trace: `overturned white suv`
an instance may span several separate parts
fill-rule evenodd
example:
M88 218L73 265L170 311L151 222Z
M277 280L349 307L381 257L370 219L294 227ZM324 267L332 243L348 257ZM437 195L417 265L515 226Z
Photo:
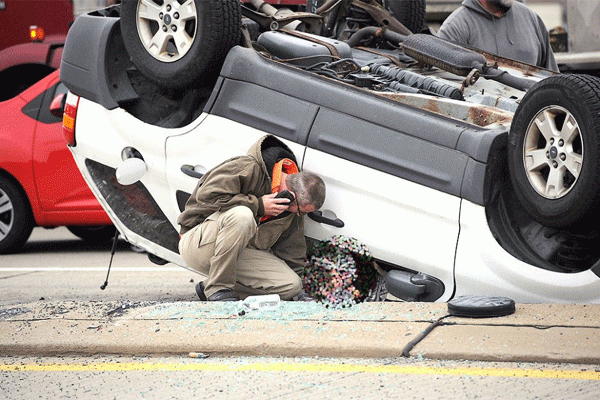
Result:
M186 267L178 252L178 216L201 174L225 159L244 153L258 138L270 132L292 148L303 168L321 175L327 183L327 199L321 211L306 215L306 237L319 240L341 234L361 240L387 272L386 285L393 295L410 301L445 301L464 294L503 295L521 302L600 302L600 229L597 222L600 206L600 79L583 75L563 75L445 42L421 31L425 0L393 0L384 7L374 0L327 0L313 13L274 9L258 0L243 6L236 0L123 0L122 4L78 17L70 30L64 50L60 78L70 90L64 120L70 148L87 182L126 240L146 250L156 262L167 261Z

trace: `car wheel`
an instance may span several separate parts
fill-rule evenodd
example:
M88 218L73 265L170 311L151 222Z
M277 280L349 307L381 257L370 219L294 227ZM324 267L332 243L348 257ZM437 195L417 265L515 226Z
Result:
M120 25L124 43L133 63L144 76L162 87L173 89L182 88L196 83L201 80L210 80L219 72L221 64L229 50L239 42L241 26L241 8L239 0L123 0L121 7Z
M508 156L510 176L518 198L530 216L544 226L561 227L574 226L599 210L600 198L600 78L584 75L555 75L537 83L525 95L514 116L509 136Z
M392 13L394 17L413 33L419 33L422 29L424 24L426 7L425 0L383 0L383 6Z
M14 252L21 249L30 236L34 225L34 221L27 197L23 193L17 186L7 179L0 177L0 254L4 254Z
M113 225L98 225L94 226L67 226L67 229L76 236L83 240L87 243L92 244L103 244L108 242L114 238L116 230Z

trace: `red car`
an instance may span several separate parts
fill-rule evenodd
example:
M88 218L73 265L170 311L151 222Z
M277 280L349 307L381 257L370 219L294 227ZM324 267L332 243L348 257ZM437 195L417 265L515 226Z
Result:
M62 131L62 116L67 88L60 82L58 69L15 97L0 103L0 203L0 254L19 251L28 239L34 226L54 227L67 226L70 231L86 241L105 242L114 236L114 226L90 190L79 171L67 146Z

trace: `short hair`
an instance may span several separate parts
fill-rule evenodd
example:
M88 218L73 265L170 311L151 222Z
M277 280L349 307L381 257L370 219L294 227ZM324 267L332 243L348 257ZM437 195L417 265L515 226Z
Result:
M299 173L288 175L286 181L287 187L295 193L298 204L306 205L311 204L317 210L323 206L325 199L326 192L325 185L321 177L314 173L306 171L301 171Z

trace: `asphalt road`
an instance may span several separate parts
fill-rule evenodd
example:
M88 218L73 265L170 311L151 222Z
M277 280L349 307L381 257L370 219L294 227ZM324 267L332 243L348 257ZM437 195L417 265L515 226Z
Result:
M113 259L108 284L105 290L100 289L106 278L110 257L111 244L99 246L91 246L74 236L64 227L53 229L35 228L33 234L20 254L0 255L0 305L27 303L40 300L53 301L110 300L153 301L190 301L196 298L194 284L203 276L171 264L160 266L149 261L146 254L135 253L126 242L120 240Z
M583 379L585 373L581 366L501 363L486 363L404 359L357 359L210 357L206 359L194 359L183 357L141 358L104 357L19 358L0 358L1 396L5 399L69 398L78 399L266 399L425 399L429 400L442 399L597 399L600 381Z
M163 399L167 398L286 399L316 398L347 399L494 399L503 398L526 399L597 399L600 391L600 367L591 365L481 362L428 360L420 358L353 359L256 357L219 357L209 354L207 358L191 358L184 356L155 357L82 356L76 354L66 357L8 356L0 354L0 399L70 398L85 399ZM200 275L172 265L158 266L150 262L145 255L132 251L127 243L121 242L115 255L108 287L104 290L99 289L105 279L110 255L110 245L95 247L86 245L63 228L48 230L37 228L21 254L0 256L0 305L8 305L68 301L156 301L168 303L180 301L196 301L194 286Z
M600 382L580 379L581 367L526 364L420 361L401 359L377 359L259 358L234 357L197 360L179 357L153 358L89 357L85 359L74 357L48 358L16 358L0 358L0 373L3 383L0 394L6 399L63 398L92 399L189 399L310 399L327 397L333 399L539 399L597 399Z

